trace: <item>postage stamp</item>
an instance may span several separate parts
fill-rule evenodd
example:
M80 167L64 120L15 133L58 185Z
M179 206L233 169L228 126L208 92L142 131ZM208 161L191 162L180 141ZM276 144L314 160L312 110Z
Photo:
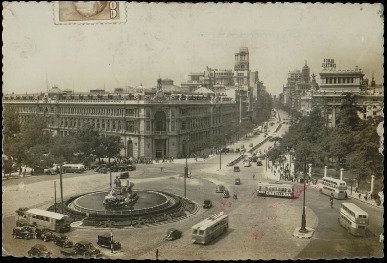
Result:
M126 17L125 2L119 1L56 1L54 4L54 14L55 24L76 24L81 23L85 24L102 23L122 23L126 21Z

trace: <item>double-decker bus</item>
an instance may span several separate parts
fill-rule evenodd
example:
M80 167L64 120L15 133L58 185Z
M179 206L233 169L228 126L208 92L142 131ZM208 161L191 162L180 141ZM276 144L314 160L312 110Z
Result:
M206 244L210 242L219 236L227 231L228 227L228 216L221 212L210 217L200 222L192 227L192 243L197 243Z
M282 183L269 183L261 182L257 184L257 195L260 196L268 196L277 197L290 198L294 198L294 185Z
M40 226L56 232L66 232L70 231L70 218L66 215L61 214L40 209L30 209L25 212L24 217L28 224L33 225Z
M365 236L368 225L369 224L368 213L367 213L353 203L342 203L341 205L339 218L339 222L347 231L353 235L358 236Z
M324 194L331 196L333 193L333 197L337 199L346 199L347 196L346 192L347 188L346 182L342 180L330 177L323 177L322 182L323 186L320 191Z

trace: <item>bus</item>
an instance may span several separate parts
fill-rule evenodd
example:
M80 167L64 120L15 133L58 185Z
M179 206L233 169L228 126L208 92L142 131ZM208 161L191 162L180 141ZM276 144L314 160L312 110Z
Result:
M366 234L366 230L368 226L369 223L368 214L360 208L354 204L352 203L342 203L341 205L339 218L339 223L351 234L355 236L365 236Z
M294 192L294 185L282 183L265 183L260 182L256 185L258 186L257 191L257 195L260 196L269 196L276 197L289 198L293 198L295 197Z
M337 199L346 199L347 197L346 191L347 189L346 181L330 177L323 177L322 182L323 186L320 191L324 194L331 196L333 193L333 197Z
M30 225L40 226L53 231L58 232L66 232L70 231L70 220L69 216L61 214L40 209L30 209L25 212L24 217L27 223Z
M227 231L228 227L228 216L222 212L214 215L200 222L192 227L192 243L196 243L207 244L219 236Z
M82 164L63 164L62 168L63 173L83 173L85 170L85 166Z

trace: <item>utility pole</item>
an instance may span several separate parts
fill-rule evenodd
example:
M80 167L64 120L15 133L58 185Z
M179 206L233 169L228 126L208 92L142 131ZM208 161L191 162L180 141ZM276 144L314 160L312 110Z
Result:
M188 152L186 155L186 165L184 169L184 198L186 198L186 179L188 175L188 163L187 165Z
M56 212L57 211L56 206L57 201L56 196L56 181L54 181L54 212Z
M62 168L63 166L61 162L60 167L60 186L61 202L61 211L62 215L64 211L64 207L63 192L63 185L62 172Z

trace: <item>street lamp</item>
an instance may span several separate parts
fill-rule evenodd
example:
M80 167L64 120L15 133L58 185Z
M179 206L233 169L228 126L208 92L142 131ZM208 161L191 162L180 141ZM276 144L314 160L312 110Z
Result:
M306 228L306 221L305 204L305 197L306 187L306 161L304 164L303 182L303 193L304 191L303 200L303 210L302 214L301 227L299 231L301 233L306 233L308 232Z
M61 202L61 213L63 214L64 207L63 192L63 185L62 172L63 174L62 169L62 163L60 163L60 186Z
M188 175L188 152L189 152L188 150L189 140L186 141L186 147L187 145L186 150L187 148L186 157L186 164L184 168L184 198L186 198L186 179Z

